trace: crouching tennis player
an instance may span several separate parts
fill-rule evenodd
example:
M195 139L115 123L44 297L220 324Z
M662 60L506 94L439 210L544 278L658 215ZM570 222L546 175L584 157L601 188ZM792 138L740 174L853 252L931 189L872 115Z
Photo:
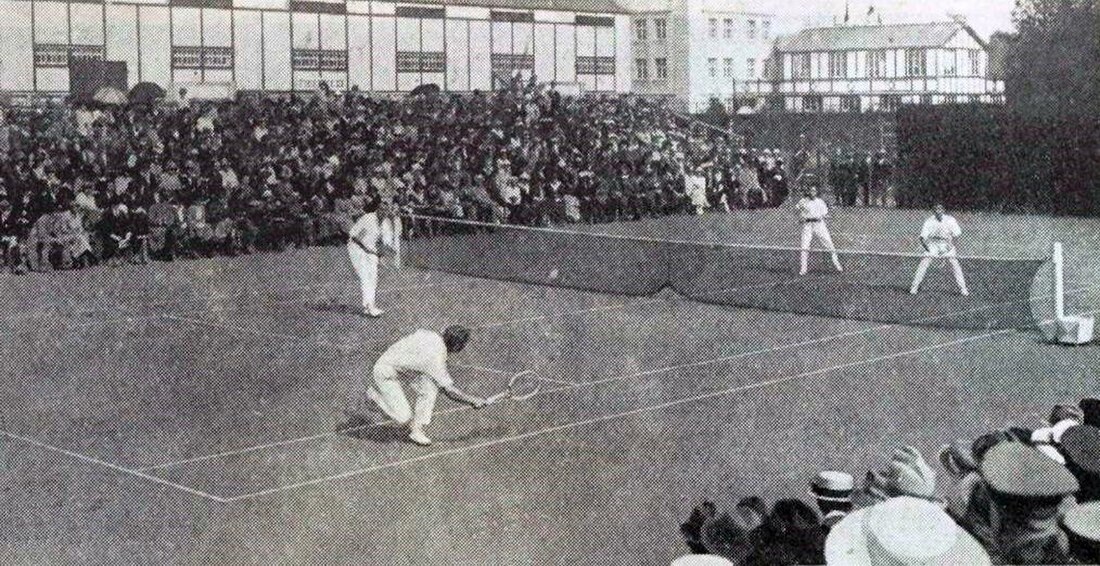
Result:
M361 381L365 391L362 396L371 401L397 424L408 428L410 441L422 446L430 445L431 441L423 429L430 424L439 389L452 399L478 409L490 405L490 400L470 395L455 386L449 373L447 365L448 354L462 351L469 339L470 331L463 326L450 326L442 334L422 329L402 338L386 349L373 366L372 378ZM411 408L402 383L409 383L416 396ZM363 416L347 412L353 420L363 422Z
M914 275L910 290L910 294L917 294L932 261L937 258L945 260L952 270L961 295L968 296L969 292L961 266L958 260L955 244L961 235L961 229L956 219L952 216L946 214L944 204L936 203L933 210L933 215L926 219L921 229L920 236L920 241L925 251Z

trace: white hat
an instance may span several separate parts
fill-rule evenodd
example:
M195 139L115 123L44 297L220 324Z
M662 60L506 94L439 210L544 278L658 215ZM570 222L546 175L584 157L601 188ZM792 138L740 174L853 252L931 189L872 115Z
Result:
M734 566L734 563L727 559L716 555L692 554L679 557L673 560L670 566Z
M821 471L811 483L811 494L817 499L825 501L850 503L852 493L854 489L854 478L848 473L836 471Z
M940 506L923 499L903 496L889 499L871 507L855 511L833 526L826 540L825 555L827 565L859 565L982 566L991 564L988 554L976 539L958 526Z
M1070 428L1082 424L1076 419L1071 418L1062 420L1050 427L1042 428L1033 431L1030 440L1034 447L1044 454L1060 464L1066 464L1065 458L1056 446L1060 444L1062 435Z

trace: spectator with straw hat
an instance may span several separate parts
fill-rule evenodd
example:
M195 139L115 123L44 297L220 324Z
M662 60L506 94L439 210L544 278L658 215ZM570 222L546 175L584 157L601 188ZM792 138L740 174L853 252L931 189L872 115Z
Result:
M823 516L822 523L826 531L830 529L852 511L853 507L852 498L854 487L854 478L848 473L836 471L823 471L818 473L811 483L811 494L815 499L819 509Z
M979 542L952 520L942 507L925 499L903 496L891 498L867 508L855 511L836 524L830 532L825 542L825 562L829 565L859 566L866 565L932 565L981 566L991 564L991 558Z

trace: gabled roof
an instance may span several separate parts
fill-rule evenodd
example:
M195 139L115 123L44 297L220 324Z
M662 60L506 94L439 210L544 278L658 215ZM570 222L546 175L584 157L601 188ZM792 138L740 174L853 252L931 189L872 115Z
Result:
M628 11L615 0L434 0L397 0L398 3L424 4L448 6L465 6L507 10L538 10L606 14L624 14Z
M845 50L864 50L941 47L951 40L959 31L964 31L973 37L984 46L984 41L967 25L957 22L941 22L937 23L885 25L839 26L807 29L779 39L776 43L777 50L781 52L815 52Z

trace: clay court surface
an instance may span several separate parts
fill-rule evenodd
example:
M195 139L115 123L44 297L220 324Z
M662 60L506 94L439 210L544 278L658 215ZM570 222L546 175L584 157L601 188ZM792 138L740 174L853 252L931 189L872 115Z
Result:
M638 297L507 282L414 268L382 270L380 302L387 315L378 321L357 317L358 287L342 247L1 278L0 368L0 562L7 564L328 563L407 565L664 564L685 551L677 527L700 498L728 501L745 495L802 496L814 471L829 468L860 474L902 443L919 447L930 459L941 444L1008 424L1036 425L1054 403L1095 392L1100 349L1046 346L1035 331L914 326L703 304L664 293ZM410 445L384 425L337 433L349 381L363 377L385 345L416 328L439 329L455 322L475 328L471 345L452 359L456 381L477 394L496 393L513 372L534 368L544 380L542 393L530 400L473 411L442 400L429 431L437 443L428 449ZM1100 281L1093 269L1098 222L1072 219L958 215L968 236L964 253L1028 257L1043 253L1055 239L1066 243L1069 311L1086 313L1100 308ZM747 211L583 228L649 237L791 245L796 228L787 211ZM920 212L841 210L831 226L839 246L913 252Z

